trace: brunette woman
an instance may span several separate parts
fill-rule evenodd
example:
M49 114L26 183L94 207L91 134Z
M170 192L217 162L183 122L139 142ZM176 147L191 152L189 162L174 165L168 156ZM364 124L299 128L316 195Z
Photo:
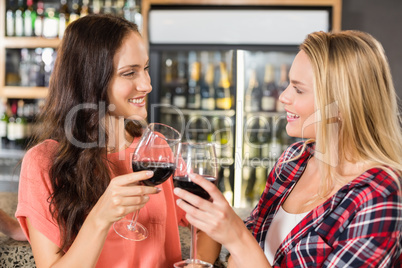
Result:
M40 118L35 144L26 154L22 164L19 194L19 202L16 215L31 244L37 267L170 267L181 258L178 224L187 224L182 213L176 209L171 179L156 187L141 186L140 181L152 177L152 172L131 172L131 156L142 133L141 126L147 116L146 97L151 91L148 53L136 25L121 18L105 15L90 15L79 19L68 26L58 51L57 58L50 83L48 96ZM140 242L128 241L116 234L112 227L113 223L125 217L130 220L134 212L140 209L139 221L146 226L150 234L148 238Z

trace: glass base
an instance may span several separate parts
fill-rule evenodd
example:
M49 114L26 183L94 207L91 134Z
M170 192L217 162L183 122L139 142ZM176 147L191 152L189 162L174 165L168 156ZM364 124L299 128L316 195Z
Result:
M213 265L209 263L196 259L186 259L188 260L181 261L174 264L174 268L213 268Z
M123 238L128 240L135 241L141 241L147 238L148 236L148 231L144 226L137 222L136 225L131 227L131 220L121 220L115 223L114 222L113 227L116 233Z

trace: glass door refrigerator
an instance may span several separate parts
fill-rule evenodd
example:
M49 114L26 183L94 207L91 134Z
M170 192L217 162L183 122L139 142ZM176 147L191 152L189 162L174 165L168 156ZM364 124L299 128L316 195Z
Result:
M332 30L336 8L327 3L336 1L325 1L328 5L320 6L303 6L300 1L291 1L299 4L285 6L267 5L267 1L258 6L249 4L262 1L245 1L249 5L216 5L209 1L202 1L204 5L177 1L169 6L165 1L147 0L143 1L144 35L149 44L150 62L150 72L153 90L148 96L149 110L148 122L161 122L171 125L182 133L184 142L212 142L216 144L219 169L219 181L218 186L233 207L251 207L255 205L264 189L268 173L284 149L295 140L286 134L286 113L277 98L288 85L288 72L300 44L308 33L321 30L326 31Z

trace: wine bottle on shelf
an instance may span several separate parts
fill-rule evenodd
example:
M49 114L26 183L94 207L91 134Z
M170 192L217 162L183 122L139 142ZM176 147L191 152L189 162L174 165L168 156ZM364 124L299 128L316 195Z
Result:
M280 80L278 84L278 96L276 104L276 111L279 112L285 112L283 103L280 102L279 99L280 94L286 89L289 83L288 78L288 69L286 64L282 64L280 68Z
M104 3L104 4L101 9L101 13L104 14L111 14L115 13L112 11L114 11L112 7L113 6L112 1L113 0L105 0Z
M187 107L190 109L200 109L201 105L200 84L199 85L200 75L200 64L196 59L196 53L194 52L190 52L189 55L190 68L189 73L190 73L190 77L188 85L188 90Z
M261 107L262 111L273 112L275 112L276 108L277 92L277 86L275 82L274 69L273 65L268 63L265 67L264 83L263 84L262 90Z
M24 14L24 35L28 37L33 36L34 34L34 25L36 18L36 13L33 7L33 0L27 0L27 5Z
M248 112L256 112L260 110L259 103L260 105L261 95L261 89L258 82L257 73L255 69L254 68L251 72L251 73L248 86L245 92L245 111Z
M233 141L232 137L231 124L228 120L231 120L228 118L220 118L220 135L221 153L221 157L226 158L233 158Z
M272 118L273 122L272 127L272 131L271 142L270 140L269 146L270 158L275 160L279 158L282 152L282 146L280 136L280 129L278 123L279 122L276 122L275 118Z
M15 35L19 37L24 36L24 20L23 16L25 11L24 1L22 0L18 0L18 7L15 12Z
M9 36L14 36L15 34L15 15L16 5L15 0L9 0L8 3L8 5L6 13L6 35Z
M244 152L243 154L246 159L251 159L260 157L260 148L258 136L259 130L260 132L259 119L257 118L253 118L251 119L246 121L245 128L245 136L246 140L244 142Z
M47 7L45 11L45 16L43 24L43 36L47 38L55 38L58 36L59 24L59 18L58 13L55 8L51 7Z
M201 108L204 110L214 110L215 108L215 100L214 79L214 65L211 63L209 63L208 66L204 79L202 79L201 86Z
M44 4L42 0L38 0L36 6L36 14L37 14L34 26L34 30L35 36L39 37L43 36L44 18Z
M258 134L258 141L260 145L261 149L260 150L260 156L264 161L269 159L269 143L271 139L271 126L269 121L268 119L270 118L264 118L260 120L260 130Z
M178 57L177 72L177 77L174 82L175 86L173 98L173 105L180 109L186 108L186 94L188 91L186 77L186 65L184 56L181 52Z
M168 57L165 61L165 67L164 69L165 73L164 77L164 81L162 81L162 89L161 104L165 104L168 105L172 104L172 90L173 90L172 86L173 81L172 76L173 61L169 58Z
M89 0L83 0L82 3L80 15L80 17L83 17L89 14Z
M58 34L59 38L62 38L64 34L64 32L68 24L70 15L69 6L68 8L67 0L62 0L60 1L59 16L59 27Z
M9 118L6 108L7 108L7 103L5 99L4 98L1 100L0 107L0 143L1 149L5 149L7 146L8 141L7 138L7 126Z
M19 70L20 82L20 86L21 86L25 87L30 86L30 77L29 77L31 61L30 60L30 54L28 49L26 48L22 48L21 51L21 60L19 64Z
M14 129L15 133L14 136L17 149L25 149L26 141L26 134L27 122L25 117L24 116L24 101L20 99L17 103L17 116L15 119L15 124Z
M222 110L226 110L231 109L232 104L231 103L230 85L228 74L226 67L226 65L224 62L220 62L219 65L220 75L220 79L215 93L216 95L216 108Z
M17 108L17 101L16 103L15 101L10 104L9 109L10 109L8 113L10 114L9 119L7 126L7 137L9 148L10 149L17 149L16 142L16 126Z
M70 23L80 18L81 6L80 8L79 0L72 0L72 10L69 17L69 22L67 23Z

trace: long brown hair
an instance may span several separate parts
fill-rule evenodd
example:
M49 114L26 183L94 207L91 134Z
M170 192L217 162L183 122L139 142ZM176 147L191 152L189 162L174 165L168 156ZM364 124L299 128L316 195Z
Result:
M33 145L48 139L56 140L59 144L58 150L54 156L52 165L49 171L53 192L49 199L51 212L59 225L61 236L61 250L66 251L71 245L80 229L87 215L104 192L110 181L110 176L106 158L107 152L105 147L108 139L105 128L105 111L109 104L107 91L114 72L113 59L123 40L131 32L139 32L136 25L121 18L108 15L88 15L70 24L67 28L60 46L57 52L57 56L49 87L49 92L42 112L39 117L37 130ZM134 137L141 134L141 128L129 124L128 132Z

